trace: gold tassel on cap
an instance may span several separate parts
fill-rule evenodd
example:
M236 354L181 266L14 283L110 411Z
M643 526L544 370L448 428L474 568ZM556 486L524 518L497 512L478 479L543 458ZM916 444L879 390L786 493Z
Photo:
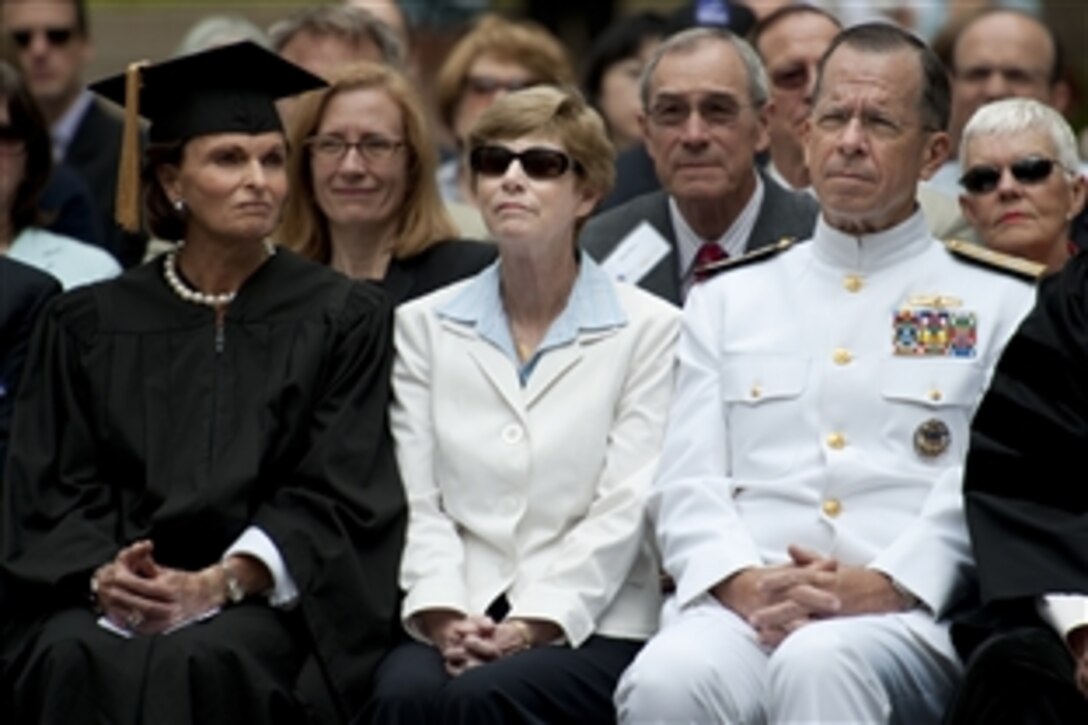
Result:
M126 70L126 81L123 134L115 206L115 219L125 231L136 233L140 230L140 108L139 99L142 82L141 69L150 64L146 60L129 64Z

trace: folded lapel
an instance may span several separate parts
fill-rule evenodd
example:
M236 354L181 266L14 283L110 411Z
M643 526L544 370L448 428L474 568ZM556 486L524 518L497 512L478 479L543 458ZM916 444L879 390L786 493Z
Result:
M525 409L524 397L516 368L507 355L477 333L474 328L449 320L443 319L441 323L444 329L453 334L461 343L465 352L499 395L524 423Z
M581 331L572 343L557 348L549 349L542 356L529 378L526 390L526 408L532 407L540 397L569 373L577 368L585 356L590 353L593 344L616 333L619 328L610 328L601 330Z

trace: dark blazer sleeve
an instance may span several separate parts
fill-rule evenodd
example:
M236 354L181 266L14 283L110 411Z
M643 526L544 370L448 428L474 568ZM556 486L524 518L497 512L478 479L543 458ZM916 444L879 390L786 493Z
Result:
M1088 259L1082 253L1068 262L1061 273L1043 284L1037 305L1008 343L996 367L992 381L973 420L964 476L965 511L975 561L978 590L958 615L952 631L955 644L964 658L993 632L1025 626L1043 626L1035 605L1038 597L1053 593L1088 594L1088 494L1083 453L1088 442Z
M124 267L128 268L140 263L146 251L148 238L143 232L134 234L124 231L115 221L114 209L123 126L123 122L117 115L108 111L97 100L89 106L66 152L64 161L82 177L90 189L100 228L99 236L104 247L113 254Z
M6 457L17 388L20 383L34 325L49 299L62 291L59 283L51 276L19 262L0 256L0 482Z
M995 370L994 378L973 421L964 482L966 513L976 560L983 604L1061 593L1088 594L1088 495L1083 454L1088 441L1088 258L1078 255L1054 278L1043 285L1038 304L1008 344Z
M106 248L102 235L103 226L99 219L91 192L83 178L65 163L54 164L53 170L39 201L39 205L45 215L46 227L49 231L76 239L101 248Z
M751 251L776 243L784 237L791 237L799 241L811 237L819 212L818 202L809 194L785 189L760 169L760 174L764 184L764 200L748 241L745 251Z
M677 270L676 236L668 209L668 195L663 191L656 191L638 197L622 205L592 218L586 224L579 237L579 243L591 257L602 262L638 224L644 221L649 223L663 236L670 246L670 252L638 282L638 286L674 304L680 305L680 282Z
M382 283L387 294L395 305L420 297L448 285L474 275L496 260L497 248L494 243L468 240L446 240L437 243L415 256L405 259L395 259L391 262L385 278Z

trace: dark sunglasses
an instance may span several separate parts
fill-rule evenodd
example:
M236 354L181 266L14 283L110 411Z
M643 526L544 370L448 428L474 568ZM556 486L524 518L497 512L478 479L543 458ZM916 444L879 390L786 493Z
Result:
M808 86L810 78L810 73L809 68L804 65L796 65L781 69L770 74L770 78L771 82L777 89L790 91L802 89Z
M488 145L475 148L471 151L469 159L471 170L485 176L503 176L514 160L518 160L526 175L534 179L552 179L560 177L572 167L577 169L578 165L566 154L557 150L540 147L533 147L520 152L515 152L505 147L496 145Z
M1008 166L1013 178L1021 184L1032 185L1044 182L1052 173L1058 162L1042 156L1029 156L1015 161ZM989 165L979 165L973 167L961 176L960 183L968 193L979 195L989 193L996 189L1000 182L1004 167Z
M43 33L49 45L56 47L60 47L65 45L70 42L75 32L72 28L60 27L49 27L51 28L29 29L13 30L10 35L14 42L19 48L24 49L29 47L36 33Z

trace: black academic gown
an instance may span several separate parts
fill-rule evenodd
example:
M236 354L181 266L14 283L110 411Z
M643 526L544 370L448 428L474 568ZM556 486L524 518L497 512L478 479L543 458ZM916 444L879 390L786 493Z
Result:
M1043 283L1037 305L1005 349L991 385L974 419L964 481L966 514L977 564L980 604L956 623L952 631L963 654L974 653L952 722L1088 722L1087 700L1072 688L1072 660L1060 638L1036 611L1036 601L1048 593L1088 593L1088 490L1084 452L1088 447L1088 255L1078 255L1055 277Z
M73 291L52 304L35 336L16 414L4 493L1 571L6 578L3 649L10 664L4 682L13 687L15 712L0 716L4 722L54 723L297 722L302 718L291 694L304 661L334 695L332 711L351 714L366 697L370 673L394 634L398 615L396 581L406 508L386 424L391 350L391 305L376 285L356 283L282 249L247 280L226 313L219 345L213 310L178 299L162 279L162 261L136 268L115 280ZM212 564L251 524L266 533L278 549L301 594L294 609L274 610L261 600L227 609L209 621L172 634L126 640L97 626L88 606L88 582L93 571L134 540L150 538L160 564L193 570Z
M411 257L391 260L386 274L381 283L383 288L395 305L423 296L443 287L475 275L494 262L497 256L497 247L494 243L465 240L442 240Z
M38 317L48 300L61 292L60 283L49 274L4 256L0 256L0 483L6 458L16 392L20 382L32 331Z

